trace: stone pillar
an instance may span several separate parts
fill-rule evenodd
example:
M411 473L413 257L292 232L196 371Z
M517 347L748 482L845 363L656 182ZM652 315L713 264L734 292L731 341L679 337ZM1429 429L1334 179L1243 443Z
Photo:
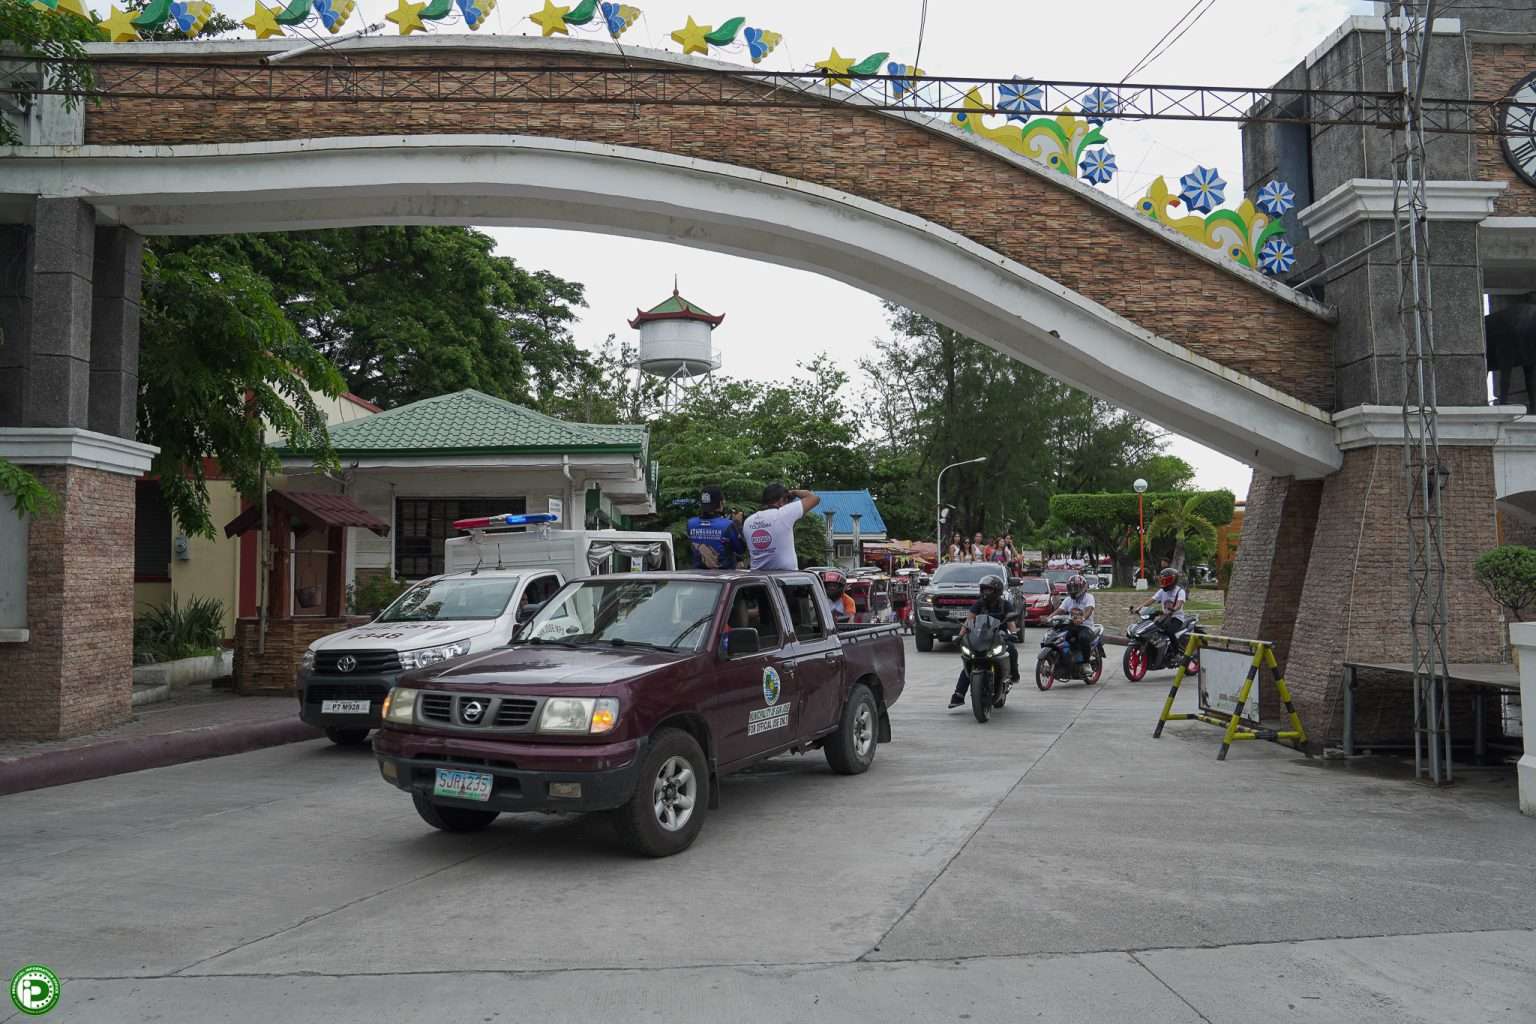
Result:
M1399 410L1379 406L1373 410L1351 410L1338 416L1345 450L1342 470L1324 480L1293 635L1295 642L1285 674L1315 745L1337 745L1342 731L1343 662L1405 663L1411 661L1411 553L1403 472ZM1454 662L1497 662L1503 651L1499 610L1471 576L1476 557L1497 544L1492 436L1504 414L1492 409L1441 409L1441 459L1451 473L1445 494L1445 549L1450 623L1447 635L1448 658ZM1364 675L1356 696L1357 744L1411 740L1412 690L1404 682ZM1457 731L1471 720L1458 714Z
M131 438L136 434L136 417L143 243L140 235L125 228L97 228L96 232L92 305L88 420L91 431Z
M95 239L94 210L81 200L39 199L35 201L29 289L28 358L21 390L21 422L28 426L87 427L91 360L92 303Z
M129 715L131 696L135 479L150 466L153 447L73 428L0 428L0 454L32 471L57 499L58 508L31 520L26 549L27 641L0 645L0 704L8 709L0 719L0 738L55 739L86 733L118 723Z

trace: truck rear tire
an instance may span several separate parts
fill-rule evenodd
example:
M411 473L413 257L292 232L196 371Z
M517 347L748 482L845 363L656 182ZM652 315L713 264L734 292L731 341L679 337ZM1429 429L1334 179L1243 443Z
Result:
M363 746L367 744L370 730L366 728L351 728L329 727L324 730L327 738L333 743L339 746L348 747Z
M879 718L878 707L870 688L859 682L852 688L837 730L826 742L824 750L828 762L833 771L842 775L856 775L867 771L874 760L878 744Z
M920 628L915 629L915 643L917 651L924 653L928 653L932 651L934 647L934 639L932 634L924 631Z
M463 833L480 831L488 827L500 813L494 810L476 810L435 804L422 793L412 793L413 801L418 813L424 821L435 828L452 833Z
M694 842L702 826L709 802L710 774L704 753L692 735L678 729L662 729L654 735L641 765L636 790L627 803L611 813L620 839L631 852L648 857L665 857L680 853Z

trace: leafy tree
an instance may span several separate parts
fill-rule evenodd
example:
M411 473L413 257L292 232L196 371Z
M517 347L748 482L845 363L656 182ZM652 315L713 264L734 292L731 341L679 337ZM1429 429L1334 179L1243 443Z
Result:
M1097 555L1108 555L1115 559L1117 580L1123 583L1129 580L1138 547L1137 535L1138 517L1137 495L1133 492L1088 494L1056 494L1050 500L1051 520L1073 534L1086 540L1091 551ZM1190 503L1194 513L1210 524L1225 524L1231 521L1236 505L1231 491L1218 490L1209 492L1174 494L1148 492L1144 497L1147 508L1156 509L1160 502L1173 501Z
M276 430L287 447L311 456L321 468L336 468L323 415L311 392L336 396L345 384L334 366L302 338L284 315L268 281L250 267L226 240L214 239L163 254L146 249L139 376L138 439L160 447L152 467L177 522L188 534L212 535L205 467L207 459L219 465L244 496L259 496L261 472L280 469L277 455L265 444L265 429Z
M1216 527L1199 512L1205 495L1195 494L1186 498L1174 497L1161 500L1155 506L1155 514L1147 525L1148 531L1152 536L1167 536L1173 539L1174 545L1170 566L1176 571L1182 571L1186 552L1186 540L1191 537L1196 538L1208 545L1214 545L1216 537Z
M104 39L104 34L91 22L69 13L54 11L28 0L0 0L0 43L8 44L25 57L50 59L49 63L35 64L6 60L0 73L0 87L17 90L13 95L23 109L29 109L34 99L38 80L34 75L40 74L43 86L51 90L62 90L65 109L74 110L81 101L81 95L95 86L82 43ZM23 141L16 126L0 115L0 146L20 145Z
M1147 480L1149 492L1170 492L1191 490L1194 478L1194 469L1185 459L1169 454L1159 454L1146 459L1132 468L1135 477Z
M1536 549L1515 545L1503 545L1481 555L1474 566L1474 577L1497 603L1507 610L1518 621L1523 621L1523 613L1536 603Z
M31 473L4 459L0 459L0 497L10 497L14 511L18 516L34 515L55 510L58 505L57 497Z

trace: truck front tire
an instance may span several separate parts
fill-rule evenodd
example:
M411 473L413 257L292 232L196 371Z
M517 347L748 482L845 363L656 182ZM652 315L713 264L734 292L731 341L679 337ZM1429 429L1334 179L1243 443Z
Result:
M621 841L631 852L648 857L665 857L680 853L694 842L702 826L709 803L711 778L704 753L692 735L679 729L661 729L654 735L641 764L635 793L626 804L612 812L614 824Z
M422 793L412 793L413 802L421 818L431 826L446 832L461 833L481 831L489 826L500 813L494 810L476 810L435 804Z
M859 682L852 688L837 730L827 741L824 748L827 761L834 772L844 775L856 775L867 771L874 760L878 743L879 723L879 710L873 695L867 686Z
M328 739L334 744L344 747L353 747L367 745L370 732L369 728L354 728L326 727L325 732Z
M915 640L916 648L919 652L928 653L932 651L934 647L934 638L932 634L925 631L918 626L915 630Z

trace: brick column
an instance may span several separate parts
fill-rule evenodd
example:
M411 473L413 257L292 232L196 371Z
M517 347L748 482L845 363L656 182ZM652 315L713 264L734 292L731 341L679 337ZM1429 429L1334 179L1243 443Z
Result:
M1400 445L1370 444L1346 450L1343 470L1323 481L1315 531L1293 633L1294 643L1285 674L1315 745L1337 745L1342 732L1342 665L1344 661L1401 663L1411 661L1410 578L1411 553ZM1445 548L1450 620L1447 636L1449 661L1492 662L1502 658L1500 611L1471 577L1476 557L1497 543L1492 446L1441 444L1442 462L1451 470L1446 493ZM1403 682L1362 677L1356 705L1356 742L1410 740L1413 709L1411 688ZM1457 714L1456 730L1466 727L1470 718Z

